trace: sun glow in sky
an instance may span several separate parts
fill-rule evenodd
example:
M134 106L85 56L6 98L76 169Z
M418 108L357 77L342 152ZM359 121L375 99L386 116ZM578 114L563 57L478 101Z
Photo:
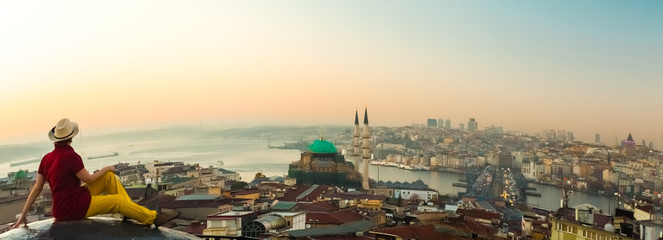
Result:
M0 5L0 102L1 124L0 141L6 142L19 136L44 133L62 117L68 117L90 130L153 124L194 123L230 126L300 124L313 125L352 124L355 109L368 105L372 125L398 126L424 122L428 118L451 119L454 128L474 117L482 128L492 124L533 134L547 128L573 131L577 139L591 142L595 133L600 133L605 144L614 144L614 138L623 139L631 132L639 145L643 138L661 150L663 143L663 93L663 2L659 1L349 1L27 1L2 1Z

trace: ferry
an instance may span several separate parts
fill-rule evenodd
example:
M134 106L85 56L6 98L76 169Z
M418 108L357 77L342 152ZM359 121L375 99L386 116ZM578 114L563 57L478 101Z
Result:
M414 170L421 171L430 171L430 167L429 166L417 165L415 167L414 165Z
M117 156L120 154L117 152L112 152L114 153L103 155L91 156L86 159L94 159L103 158Z
M381 161L371 161L370 164L373 165L380 166L385 165L385 163Z
M414 170L414 169L413 167L408 165L401 164L400 163L399 168L407 170Z
M399 167L399 164L391 162L387 162L383 164L383 166L392 167Z

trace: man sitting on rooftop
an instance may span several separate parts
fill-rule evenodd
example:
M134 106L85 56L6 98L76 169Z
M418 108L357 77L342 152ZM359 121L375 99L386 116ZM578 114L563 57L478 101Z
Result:
M48 133L50 139L54 144L54 150L43 157L39 167L36 182L31 191L20 216L13 228L19 227L22 223L27 225L26 215L29 210L41 192L45 182L49 183L52 194L53 202L52 213L57 221L78 220L97 215L111 213L119 213L142 224L160 226L177 217L180 213L168 213L160 214L132 202L114 172L114 166L107 166L92 174L85 169L82 159L71 146L72 138L79 133L78 124L64 117ZM85 183L82 187L81 182Z

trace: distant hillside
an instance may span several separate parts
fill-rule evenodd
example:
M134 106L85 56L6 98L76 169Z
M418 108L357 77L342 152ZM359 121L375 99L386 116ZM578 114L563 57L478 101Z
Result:
M311 141L323 137L326 139L335 140L344 140L349 136L351 136L352 128L345 126L304 126L300 127L286 126L268 126L264 127L244 128L227 129L214 132L203 136L207 138L229 138L252 139L266 139L286 141Z

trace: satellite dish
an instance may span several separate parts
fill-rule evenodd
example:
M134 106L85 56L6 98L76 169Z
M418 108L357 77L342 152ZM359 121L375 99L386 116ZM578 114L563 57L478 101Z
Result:
M612 224L608 223L604 226L604 230L609 232L613 233L615 232L615 228Z
M311 224L306 224L305 227L306 229L310 229L311 228Z

